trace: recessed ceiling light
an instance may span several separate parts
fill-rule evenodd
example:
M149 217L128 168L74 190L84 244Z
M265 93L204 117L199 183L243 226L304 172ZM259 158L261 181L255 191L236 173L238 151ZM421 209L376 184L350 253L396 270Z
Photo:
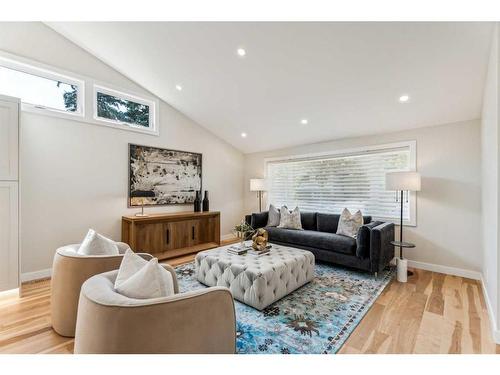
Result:
M410 98L409 95L405 95L407 94L400 96L399 98L399 102L404 103L405 103L409 102Z
M246 138L247 137L247 133L243 132L242 131L241 136L242 138Z
M237 52L237 53L240 57L244 57L246 54L246 50L242 48L238 48L236 52Z
M303 119L300 121L302 125L307 125L308 123L308 119Z
M175 88L179 91L182 91L183 87L181 85L177 84L176 86L175 84Z

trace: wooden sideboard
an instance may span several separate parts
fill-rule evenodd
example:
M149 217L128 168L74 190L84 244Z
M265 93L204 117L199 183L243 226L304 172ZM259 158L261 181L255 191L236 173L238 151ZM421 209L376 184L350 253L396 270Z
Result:
M143 252L148 253L160 259L166 259L196 252L220 246L220 212L177 212L176 213L154 214L145 217L127 216L122 216L122 241L128 244L136 252Z

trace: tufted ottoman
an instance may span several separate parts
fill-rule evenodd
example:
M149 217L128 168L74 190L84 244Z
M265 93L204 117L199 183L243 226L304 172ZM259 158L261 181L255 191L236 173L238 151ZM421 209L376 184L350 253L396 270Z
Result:
M208 286L224 286L230 289L234 298L257 309L261 310L307 283L313 279L315 259L313 254L309 251L273 244L269 255L258 257L250 255L238 255L227 253L227 246L201 252L196 255L195 262L196 274L198 281Z

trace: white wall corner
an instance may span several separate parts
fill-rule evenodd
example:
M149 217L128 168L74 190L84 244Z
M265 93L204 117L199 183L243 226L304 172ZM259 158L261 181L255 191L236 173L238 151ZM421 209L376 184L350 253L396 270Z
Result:
M492 307L490 298L489 298L488 294L483 275L481 275L481 285L488 313L492 335L493 339L496 344L500 344L500 331L498 328L496 321L496 317Z
M49 268L47 269L43 269L38 271L23 273L21 275L21 282L26 282L43 279L51 277L52 270L53 269Z

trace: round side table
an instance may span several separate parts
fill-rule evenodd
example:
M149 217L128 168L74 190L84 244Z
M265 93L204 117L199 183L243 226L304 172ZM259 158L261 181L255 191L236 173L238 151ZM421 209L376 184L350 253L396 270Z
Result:
M400 259L403 259L403 248L414 248L416 247L415 244L407 242L393 241L389 242L394 246L399 247L400 249ZM413 272L411 271L407 271L407 275L410 276L414 275L413 274Z

